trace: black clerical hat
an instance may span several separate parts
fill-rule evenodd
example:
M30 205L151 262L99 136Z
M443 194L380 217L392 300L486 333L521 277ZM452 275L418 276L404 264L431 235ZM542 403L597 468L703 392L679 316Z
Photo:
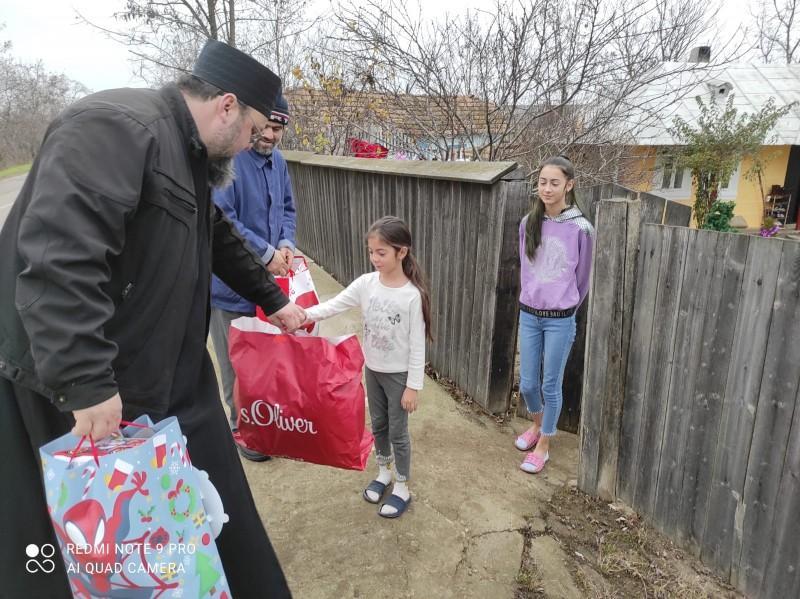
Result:
M197 77L219 88L224 92L235 94L240 101L264 115L268 118L281 89L281 80L277 75L250 56L222 42L212 40L208 40L197 59L192 74Z

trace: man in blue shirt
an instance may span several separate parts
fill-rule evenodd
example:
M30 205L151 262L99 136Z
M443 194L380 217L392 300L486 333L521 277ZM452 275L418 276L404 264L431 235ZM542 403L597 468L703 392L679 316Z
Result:
M289 122L288 102L280 95L259 140L248 150L240 153L234 158L235 178L231 185L214 193L214 201L225 213L262 258L268 269L275 276L287 275L295 250L296 214L287 164L277 147ZM255 306L238 295L215 276L212 283L210 334L221 372L225 400L230 409L231 430L236 431L236 416L233 399L233 387L235 376L228 354L228 334L231 321L242 316L254 316ZM265 461L268 457L239 445L240 455L254 461Z

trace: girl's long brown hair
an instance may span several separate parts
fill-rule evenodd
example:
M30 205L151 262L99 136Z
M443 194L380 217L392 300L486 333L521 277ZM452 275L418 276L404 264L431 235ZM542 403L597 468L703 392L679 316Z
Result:
M541 233L545 212L545 206L538 194L533 197L530 211L527 218L525 230L525 253L529 260L533 261L537 250L541 242ZM568 181L573 181L575 177L575 170L571 161L564 156L553 156L544 161L539 168L539 172L546 166L554 166L560 169ZM567 192L566 201L568 206L572 206L576 204L574 187Z
M412 239L410 231L406 223L400 218L393 216L384 216L372 224L367 234L367 239L374 235L398 251L402 248L407 248L407 253L402 262L403 272L419 291L421 296L422 309L427 339L433 342L431 316L431 300L428 286L423 272L412 252Z

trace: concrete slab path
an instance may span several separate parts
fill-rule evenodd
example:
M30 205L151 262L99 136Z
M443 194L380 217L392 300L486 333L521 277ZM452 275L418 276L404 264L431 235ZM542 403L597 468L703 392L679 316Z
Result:
M244 462L255 499L296 597L304 599L381 597L402 598L512 598L516 592L527 522L543 530L540 508L555 490L577 476L577 437L566 432L555 437L547 469L541 475L531 476L518 469L524 454L513 447L514 437L528 425L523 419L499 426L493 419L453 400L443 388L427 377L418 410L409 420L412 444L412 502L407 513L395 521L378 517L376 508L363 500L360 493L377 471L372 457L365 472L346 471L283 459L260 463ZM360 313L354 311L322 323L321 334L330 336L361 332ZM329 299L342 288L333 278L312 263L313 276L322 300ZM575 588L567 571L555 564L556 572L548 575L547 588L571 592Z

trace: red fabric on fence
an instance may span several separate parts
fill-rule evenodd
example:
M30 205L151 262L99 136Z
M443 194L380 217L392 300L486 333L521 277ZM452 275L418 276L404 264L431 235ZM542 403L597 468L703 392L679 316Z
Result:
M368 158L385 159L388 155L388 148L376 143L371 143L361 139L353 138L348 138L347 142L350 148L350 154L356 157L363 158Z

